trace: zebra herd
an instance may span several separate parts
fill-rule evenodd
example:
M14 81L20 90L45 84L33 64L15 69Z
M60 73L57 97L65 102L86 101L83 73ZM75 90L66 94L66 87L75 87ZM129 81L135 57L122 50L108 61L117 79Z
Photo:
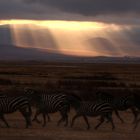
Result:
M24 94L19 96L9 97L11 96L1 94L0 97L0 119L4 122L7 127L10 127L4 116L6 114L18 111L21 113L25 120L26 124L26 128L27 128L32 125L31 124L32 110L32 106L35 106L36 110L35 114L32 121L35 121L39 123L38 116L41 114L43 118L43 127L46 126L46 114L48 118L48 121L50 121L50 116L48 116L52 113L59 112L61 117L57 124L58 125L59 125L63 122L65 123L64 126L67 126L69 122L69 113L72 107L74 109L76 113L72 119L71 124L72 128L74 124L76 119L82 116L87 125L87 129L90 129L90 125L88 119L88 117L94 117L98 116L100 117L99 122L95 127L95 129L99 129L97 128L106 120L111 123L112 129L116 128L112 117L112 113L115 112L116 116L119 118L122 123L124 122L120 115L119 116L119 111L124 111L128 109L132 110L131 111L134 116L134 129L136 129L140 121L139 115L140 111L140 95L136 94L131 94L126 96L120 97L115 98L115 97L107 93L99 92L96 93L96 99L94 102L88 101L84 101L78 96L74 94L50 94L38 93L38 91L30 88L25 88L24 90Z

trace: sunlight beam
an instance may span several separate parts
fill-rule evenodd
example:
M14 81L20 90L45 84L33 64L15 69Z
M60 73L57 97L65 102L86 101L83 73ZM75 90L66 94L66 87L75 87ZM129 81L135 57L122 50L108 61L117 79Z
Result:
M110 24L98 22L84 21L70 21L48 20L0 20L0 26L7 25L11 26L10 27L11 33L12 34L13 44L18 47L35 48L41 49L44 51L48 51L65 54L67 55L84 56L120 56L131 55L131 54L130 50L129 53L125 48L126 45L130 45L132 46L134 45L124 33L123 35L123 31L125 28L129 29L129 26L121 25Z

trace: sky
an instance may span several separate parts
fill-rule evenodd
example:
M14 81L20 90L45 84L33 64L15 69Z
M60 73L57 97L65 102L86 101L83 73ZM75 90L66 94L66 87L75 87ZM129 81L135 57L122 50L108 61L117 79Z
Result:
M32 48L39 48L43 51L48 51L56 52L68 55L83 56L140 56L140 1L138 0L0 0L0 44L6 44L10 43L15 45L19 47Z

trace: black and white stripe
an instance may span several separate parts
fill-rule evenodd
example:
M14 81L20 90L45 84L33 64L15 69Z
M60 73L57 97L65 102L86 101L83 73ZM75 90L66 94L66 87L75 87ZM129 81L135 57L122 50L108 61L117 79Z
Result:
M75 121L78 117L83 116L84 119L87 125L87 129L91 128L90 127L87 116L95 117L96 116L101 116L101 117L99 124L94 128L96 129L103 123L106 118L110 123L111 121L112 127L113 130L115 128L112 117L112 113L113 109L111 105L109 103L103 102L97 102L95 103L87 101L82 101L75 96L73 94L71 97L71 94L68 98L71 103L71 104L74 108L76 112L76 114L73 118L72 120L71 127L73 126Z
M70 109L70 105L69 102L67 102L66 98L67 96L63 94L47 94L39 93L34 90L30 89L26 89L25 94L29 96L28 97L32 98L36 103L36 107L37 107L36 113L33 120L34 120L38 121L37 117L40 113L41 114L43 115L43 119L44 121L43 126L47 125L46 124L46 114L48 115L50 113L60 112L61 116L61 118L58 122L58 126L62 121L65 121L65 126L67 126L68 122L68 113Z
M7 114L12 113L16 111L20 111L24 118L25 118L26 123L26 127L27 129L30 124L31 126L30 116L31 118L31 110L28 99L22 96L16 97L10 97L7 96L0 98L0 119L5 123L8 128L9 126L9 125L5 119L4 116L4 114Z
M135 118L136 116L134 106L134 99L133 95L128 95L120 97L114 97L114 96L107 93L99 92L100 93L96 93L97 98L95 98L99 101L103 101L111 104L115 112L116 116L120 119L122 123L124 122L122 118L120 116L118 111L124 111L128 109L131 109L134 116Z

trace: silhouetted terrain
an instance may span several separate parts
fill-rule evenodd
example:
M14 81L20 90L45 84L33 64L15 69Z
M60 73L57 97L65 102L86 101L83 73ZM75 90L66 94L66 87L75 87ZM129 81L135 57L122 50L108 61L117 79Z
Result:
M52 52L48 50L39 49L35 48L27 48L19 47L12 45L0 45L0 60L34 60L39 61L43 60L45 61L62 62L72 62L95 63L138 63L140 62L140 58L138 57L107 57L103 56L93 57L79 57L67 55L62 54L58 53Z
M42 51L38 49L34 48L28 48L18 47L11 45L1 45L0 48L0 59L3 60L46 60L44 59L49 60L57 59L61 59L65 56L59 54L48 52L46 50L46 52L42 50Z

